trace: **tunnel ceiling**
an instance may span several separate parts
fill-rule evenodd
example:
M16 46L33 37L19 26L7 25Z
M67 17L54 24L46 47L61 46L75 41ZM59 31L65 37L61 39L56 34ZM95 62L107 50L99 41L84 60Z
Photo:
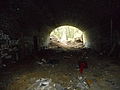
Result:
M114 2L111 0L58 0L60 1L56 0L2 0L4 1L0 1L0 28L3 30L9 30L16 31L27 32L31 30L41 30L39 29L43 26L50 26L59 25L63 23L69 23L67 22L74 23L80 25L82 26L80 27L88 28L101 27L108 23L109 23L110 18L115 16L117 14L118 16L118 11L120 6L118 1L117 0ZM117 20L120 17L116 17Z

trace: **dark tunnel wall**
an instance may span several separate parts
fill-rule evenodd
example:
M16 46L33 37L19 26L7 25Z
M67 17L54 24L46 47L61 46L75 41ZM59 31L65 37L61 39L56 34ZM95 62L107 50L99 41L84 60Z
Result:
M118 25L114 31L114 26L111 27L111 18L113 18L112 25L115 25L114 24L114 17L116 16L116 12L118 15L118 8L120 7L117 1L115 3L111 0L107 1L99 0L73 0L75 1L69 0L62 0L58 1L50 0L23 0L25 1L19 0L9 0L5 1L3 0L0 4L0 30L2 30L6 33L7 33L12 37L23 40L24 41L28 41L29 44L32 49L34 47L33 43L34 45L33 37L36 36L38 41L38 46L40 47L45 46L49 43L48 39L51 31L59 26L64 25L69 25L74 26L82 30L86 33L88 40L89 47L96 49L97 51L104 50L105 47L111 46L111 43L120 41L119 38L120 36L118 27Z

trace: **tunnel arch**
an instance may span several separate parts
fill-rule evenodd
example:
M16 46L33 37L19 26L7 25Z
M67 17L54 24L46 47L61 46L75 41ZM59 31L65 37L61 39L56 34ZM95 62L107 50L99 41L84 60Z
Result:
M60 35L63 34L63 31L66 31L67 33L66 34L68 36L67 39L65 42L67 41L67 42L70 42L72 40L73 41L74 38L74 42L76 40L76 41L81 41L79 42L80 45L80 42L82 42L82 43L84 47L88 47L88 40L86 35L86 31L85 30L82 30L73 25L68 25L68 24L67 25L61 25L53 29L52 29L49 31L48 37L47 37L46 41L48 46L49 45L51 41L50 39L51 39L51 36L54 35L57 30L57 33L59 33ZM71 31L74 31L73 34L74 35L72 39L70 36L68 36L68 31L70 33ZM65 40L65 38L63 38L60 40L61 41L61 40L64 41ZM61 38L61 36L59 37L59 40ZM59 30L61 33L58 32ZM69 43L66 44L67 46ZM64 36L66 36L64 35ZM54 33L54 34L53 33ZM62 35L63 36L63 35ZM64 39L64 40L63 39ZM64 44L65 44L65 43Z
M44 47L48 47L50 42L50 33L57 28L61 26L66 26L64 25L76 27L77 28L83 32L85 36L86 40L86 42L85 47L90 48L91 48L91 34L90 36L91 32L91 29L88 28L86 24L85 26L85 23L74 21L76 20L70 19L72 20L68 19L70 20L57 20L59 21L55 23L51 23L51 25L44 24L43 26L38 29L37 35L39 39L38 42L39 46L38 44L39 48Z

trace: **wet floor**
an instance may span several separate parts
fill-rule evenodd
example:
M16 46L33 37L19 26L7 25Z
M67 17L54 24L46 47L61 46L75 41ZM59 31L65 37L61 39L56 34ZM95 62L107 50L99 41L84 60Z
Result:
M34 58L27 58L26 62L21 62L8 66L0 71L0 90L27 90L38 80L42 78L45 78L53 80L51 81L53 82L59 84L66 89L63 90L120 90L120 64L117 59L108 57L94 56L86 56L86 60L88 65L88 68L86 68L83 70L83 74L81 74L79 69L78 62L83 59L82 58L80 54L81 53L67 53L59 52L55 54L50 55L52 54L49 53L41 56L39 56L39 54L34 56ZM79 82L78 79L80 77L84 77L89 87L89 89L81 89L81 88L77 86ZM30 90L34 90L36 89L32 89ZM41 90L43 89L38 89Z

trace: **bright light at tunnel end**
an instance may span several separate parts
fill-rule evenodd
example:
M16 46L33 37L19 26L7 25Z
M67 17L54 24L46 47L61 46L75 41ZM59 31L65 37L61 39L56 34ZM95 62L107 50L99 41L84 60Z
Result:
M87 39L85 33L84 34L83 30L81 30L73 26L65 25L63 26L61 26L53 30L50 34L50 39L53 39L54 37L54 41L56 38L57 41L63 43L64 45L68 45L68 42L72 42L78 39L80 40L80 43L81 41L84 45L84 47L87 47Z

